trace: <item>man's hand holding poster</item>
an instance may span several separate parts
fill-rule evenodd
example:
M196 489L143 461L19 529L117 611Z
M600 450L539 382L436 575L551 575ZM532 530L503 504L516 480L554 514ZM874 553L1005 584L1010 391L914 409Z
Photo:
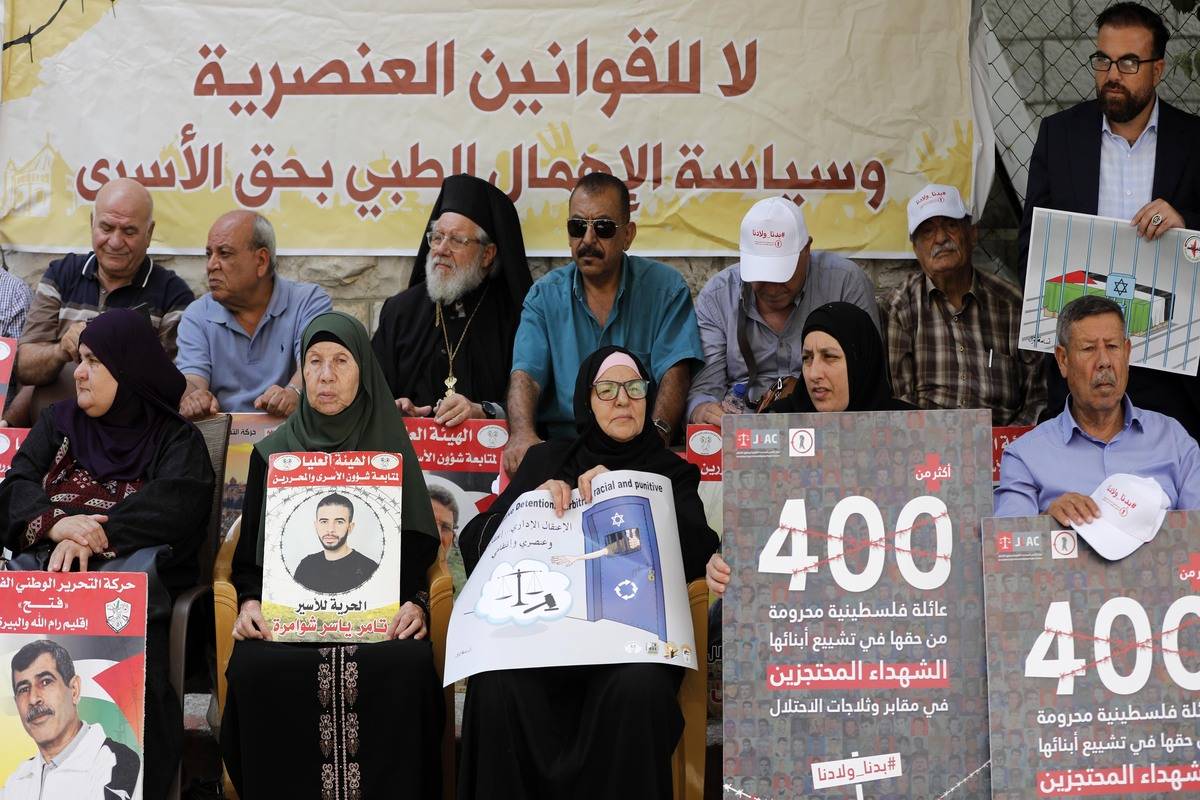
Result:
M727 791L762 797L987 797L987 720L978 521L991 507L991 426L987 411L907 411L726 417L724 428L725 559L734 571L723 601L724 782Z
M7 690L0 704L0 797L4 800L103 800L141 797L147 599L145 573L93 573L75 574L1 571L0 576L0 665ZM57 766L43 770L41 765L53 758Z
M993 791L998 799L1086 796L1121 798L1200 796L1200 511L1170 511L1153 539L1119 561L1104 560L1073 530L1064 530L1050 517L989 519L983 525Z
M379 452L300 453L273 454L268 465L265 532L263 613L275 641L376 641L385 639L391 620L399 610L402 464L399 454Z
M636 662L663 663L695 668L697 663L671 487L661 476L633 471L612 471L593 479L591 503L584 503L576 489L564 516L557 516L549 491L535 490L522 495L508 511L455 604L449 628L444 684L488 670L532 667Z

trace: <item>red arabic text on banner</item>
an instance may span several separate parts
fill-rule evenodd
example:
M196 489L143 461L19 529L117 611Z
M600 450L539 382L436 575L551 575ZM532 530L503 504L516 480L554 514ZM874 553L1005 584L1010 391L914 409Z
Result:
M446 427L429 418L404 418L410 438L422 470L435 471L495 473L500 471L501 456L509 438L506 422L502 420L469 420L456 427Z
M1032 430L1034 426L1001 426L992 428L993 454L993 481L998 482L1000 478L1000 466L1002 455L1007 446L1024 434Z
M702 481L720 481L722 477L722 449L721 430L719 425L697 424L689 424L687 428L686 449L686 460L700 468Z

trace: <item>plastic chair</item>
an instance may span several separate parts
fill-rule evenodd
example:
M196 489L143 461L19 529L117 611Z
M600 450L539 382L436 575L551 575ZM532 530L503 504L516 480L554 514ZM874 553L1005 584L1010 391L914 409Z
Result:
M238 612L238 605L236 592L230 580L233 555L240 535L240 516L233 524L219 550L213 572L213 587L218 683L218 705L223 714L227 693L225 671L231 656L234 643L232 631ZM443 674L446 646L445 641L453 600L453 584L445 561L439 557L428 570L430 624L429 633L432 640L436 670L439 677ZM454 688L452 684L444 690L446 710L442 739L443 797L447 800L453 800L455 794L456 752ZM224 778L225 798L238 798L226 772Z
M198 600L207 596L211 589L211 576L220 538L221 503L228 443L232 417L228 414L218 414L195 423L204 439L214 474L214 493L204 540L197 554L199 573L197 584L181 593L174 601L169 630L169 679L183 709L185 697L184 688L188 633L192 610ZM181 794L182 762L177 770L174 784L168 797L172 800L179 800Z

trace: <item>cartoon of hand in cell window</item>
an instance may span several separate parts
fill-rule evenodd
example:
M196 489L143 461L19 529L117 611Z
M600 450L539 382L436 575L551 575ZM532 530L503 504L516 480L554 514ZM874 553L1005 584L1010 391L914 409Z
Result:
M659 577L661 571L658 547L649 500L641 497L625 497L604 501L584 512L583 521L586 553L579 556L560 556L551 560L558 566L568 566L578 561L585 561L588 620L608 619L651 632L666 640L667 636L663 594Z
M632 528L607 535L608 542L603 548L578 556L557 555L551 558L552 565L561 566L570 566L578 561L585 561L610 555L624 554L638 550L641 546L641 538L638 529Z

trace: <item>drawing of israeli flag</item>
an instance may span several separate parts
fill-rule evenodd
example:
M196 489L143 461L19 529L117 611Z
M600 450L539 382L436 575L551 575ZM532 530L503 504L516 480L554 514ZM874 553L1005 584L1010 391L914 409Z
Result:
M1135 299L1136 280L1134 275L1118 273L1112 273L1107 276L1105 291L1106 296L1114 300L1129 301Z

